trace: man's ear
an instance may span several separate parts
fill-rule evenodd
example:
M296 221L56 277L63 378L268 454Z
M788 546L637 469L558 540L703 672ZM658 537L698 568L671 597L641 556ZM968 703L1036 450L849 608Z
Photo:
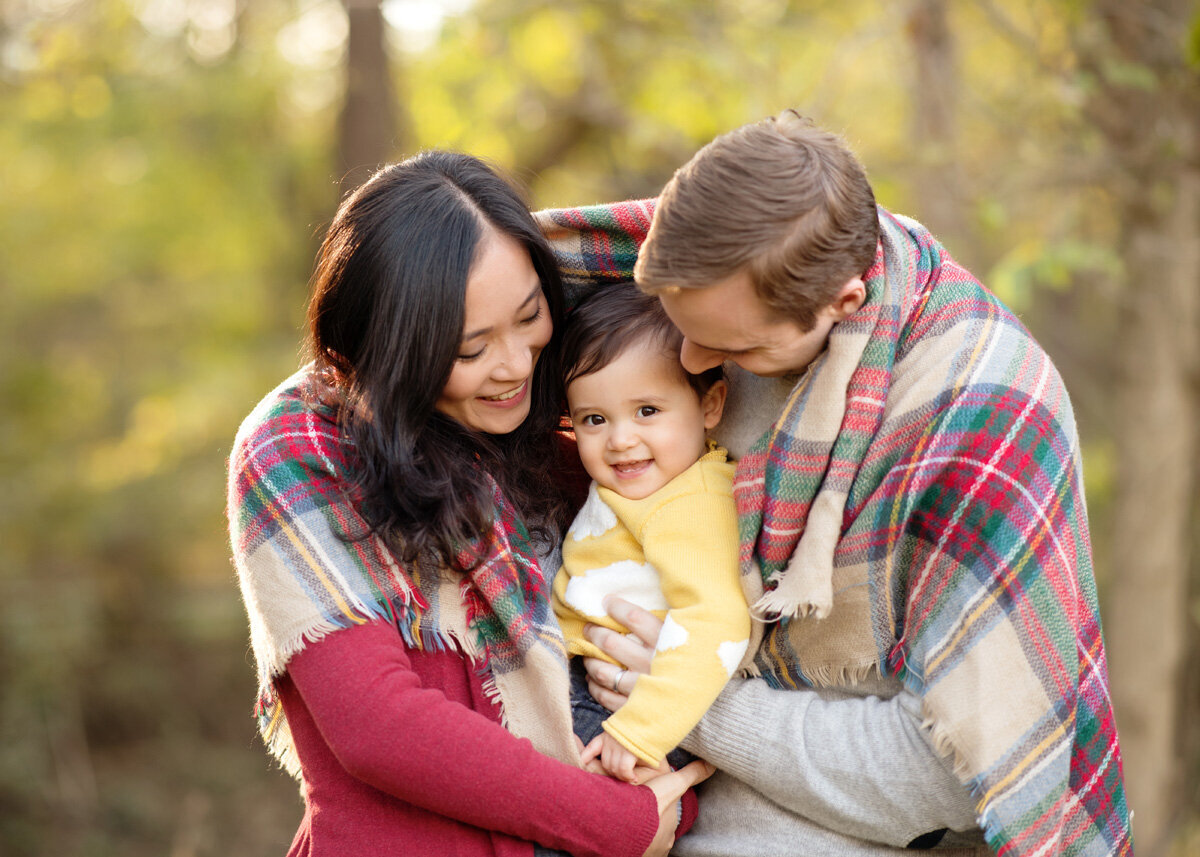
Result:
M723 380L717 380L708 390L701 399L701 405L704 416L704 426L707 431L713 428L720 422L727 396L728 388L727 382Z
M866 288L863 280L858 276L847 281L839 291L837 296L828 308L835 322L840 322L858 310L866 300Z

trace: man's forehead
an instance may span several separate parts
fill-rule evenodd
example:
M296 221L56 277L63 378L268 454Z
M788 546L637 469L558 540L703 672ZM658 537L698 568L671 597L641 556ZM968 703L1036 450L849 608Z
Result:
M725 280L709 286L691 287L669 286L659 292L659 298L668 314L679 324L674 315L686 315L689 321L706 323L721 328L765 321L765 308L761 300L748 283L741 283Z
M726 352L741 352L752 346L753 332L758 328L747 320L742 313L734 310L727 306L715 308L711 306L701 307L685 301L681 304L674 301L670 306L664 302L664 306L673 322L693 345L713 351Z

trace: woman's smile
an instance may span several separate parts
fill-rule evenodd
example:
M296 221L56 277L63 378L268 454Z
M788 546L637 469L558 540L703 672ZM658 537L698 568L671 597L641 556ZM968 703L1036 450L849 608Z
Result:
M521 385L507 392L491 396L479 397L483 401L489 404L502 407L511 407L520 404L523 400L529 385L528 378Z

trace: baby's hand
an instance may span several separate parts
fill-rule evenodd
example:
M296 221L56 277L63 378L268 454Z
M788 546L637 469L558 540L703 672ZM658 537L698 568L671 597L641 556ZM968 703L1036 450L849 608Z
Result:
M598 757L606 773L615 778L632 783L640 782L640 778L634 773L640 762L639 758L607 733L603 732L592 740L583 751L583 761L585 766L589 761Z
M602 775L606 775L601 762L597 757L599 750L598 748L595 753L590 753L591 745L585 746L578 736L573 736L580 754L581 763L581 767L591 773Z

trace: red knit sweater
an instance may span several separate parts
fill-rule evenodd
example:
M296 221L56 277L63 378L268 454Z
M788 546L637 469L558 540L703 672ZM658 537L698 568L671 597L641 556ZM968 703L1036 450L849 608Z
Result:
M383 621L331 633L294 656L277 684L302 767L306 811L288 857L331 857L351 854L531 857L532 841L582 857L606 855L641 857L657 827L656 801L651 791L577 769L537 753L528 740L516 738L499 725L499 709L485 694L474 666L457 652L409 650L393 626ZM684 830L695 816L695 799L685 800Z

